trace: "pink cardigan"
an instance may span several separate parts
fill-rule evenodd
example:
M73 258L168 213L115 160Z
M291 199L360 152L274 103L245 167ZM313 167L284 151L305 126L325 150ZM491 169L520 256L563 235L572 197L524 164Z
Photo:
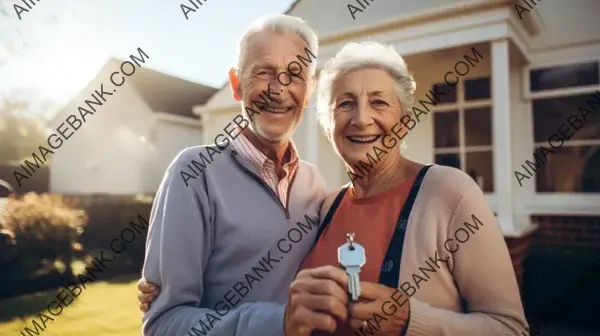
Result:
M471 177L456 168L434 165L426 174L409 218L401 264L399 289L405 293L404 297L395 297L400 304L410 296L410 319L406 336L442 336L521 335L527 325L512 263L499 224L488 206L481 190ZM323 219L337 192L328 197L321 211Z

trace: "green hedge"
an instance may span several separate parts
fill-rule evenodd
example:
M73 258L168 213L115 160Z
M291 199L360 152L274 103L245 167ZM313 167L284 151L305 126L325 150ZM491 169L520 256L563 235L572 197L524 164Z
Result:
M4 228L13 233L16 243L12 246L4 244L2 254L13 255L15 251L19 262L17 266L23 272L36 272L43 268L53 267L54 261L58 260L67 266L72 263L78 237L81 233L87 220L85 212L75 208L59 195L39 194L31 192L17 198L13 197L9 198L2 213L2 221Z
M97 195L58 195L29 193L19 197L11 197L0 214L0 229L3 229L0 241L0 255L11 257L0 258L0 269L4 270L0 285L5 287L0 296L10 296L12 287L17 292L40 290L39 277L43 276L47 278L49 274L64 274L68 278L72 275L71 264L74 259L82 259L89 262L102 251L107 255L116 255L111 249L117 248L118 256L103 276L103 281L107 277L140 272L143 264L147 228L153 196L136 195L132 196ZM65 284L45 280L43 286L50 288ZM56 261L60 261L64 267L57 266ZM59 281L66 277L54 276ZM110 245L116 239L115 246Z
M111 264L107 272L116 275L131 272L140 272L143 264L147 231L132 228L132 222L138 227L148 226L138 218L140 217L148 223L153 199L153 195L118 196L110 195L91 195L87 196L65 196L74 204L85 211L89 219L82 234L78 240L85 255L92 256L97 255L100 250L114 254L111 250L111 242L116 239L121 240L125 239L124 243L114 243L117 250L121 250L115 263Z

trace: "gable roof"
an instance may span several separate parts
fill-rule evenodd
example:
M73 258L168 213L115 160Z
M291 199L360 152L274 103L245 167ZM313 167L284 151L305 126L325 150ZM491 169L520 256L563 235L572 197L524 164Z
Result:
M196 105L205 103L209 97L213 95L217 90L217 88L197 83L144 67L136 68L136 73L127 79L130 80L141 97L150 107L153 112L159 112L197 119L197 117L192 112L192 107ZM114 58L109 60L106 66L120 66L122 61Z
M284 14L288 15L292 15L290 13L292 12L299 3L302 0L295 0L290 6L284 13Z
M136 67L134 74L126 79L132 85L141 98L146 102L153 112L159 112L182 117L191 118L198 121L198 117L192 111L193 106L205 103L219 89L206 85L197 83L144 67ZM123 61L115 58L111 58L106 63L98 72L96 76L88 82L87 86L101 78L102 79L108 78L112 72L119 68ZM71 100L50 117L50 122L62 114L63 110L73 101ZM75 99L83 93L85 89L85 87L72 98Z

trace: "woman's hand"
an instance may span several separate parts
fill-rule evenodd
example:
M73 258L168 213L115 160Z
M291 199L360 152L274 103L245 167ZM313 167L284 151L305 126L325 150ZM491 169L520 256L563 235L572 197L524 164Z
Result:
M143 278L138 281L137 285L138 293L138 299L140 303L139 309L143 312L147 312L149 309L151 304L156 298L160 293L160 289L157 285L153 283L147 282Z
M360 334L361 329L370 335L388 336L396 336L400 335L408 325L408 319L410 315L410 302L407 297L395 289L376 283L360 282L361 290L360 301L352 302L349 307L350 326Z
M290 288L290 293L284 316L284 327L286 336L309 336L313 330L320 330L334 333L339 323L347 320L348 313L347 308L348 296L346 292L348 278L346 273L342 270L333 266L326 266L300 271Z

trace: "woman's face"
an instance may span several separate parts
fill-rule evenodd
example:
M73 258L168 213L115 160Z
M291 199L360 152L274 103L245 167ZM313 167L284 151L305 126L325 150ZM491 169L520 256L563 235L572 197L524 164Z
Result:
M350 72L339 78L334 84L332 90L332 122L329 132L329 136L337 152L349 166L355 166L359 161L368 162L367 153L373 153L373 145L383 149L381 145L382 138L386 133L390 134L393 126L398 123L401 112L401 105L396 94L394 80L387 71L374 68L362 68Z

